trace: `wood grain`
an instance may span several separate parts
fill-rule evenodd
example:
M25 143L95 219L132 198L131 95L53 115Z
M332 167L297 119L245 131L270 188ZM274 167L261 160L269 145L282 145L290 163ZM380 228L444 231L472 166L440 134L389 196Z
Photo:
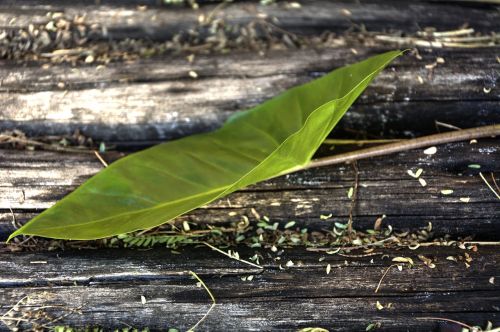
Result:
M487 6L481 5L471 6L449 5L438 3L414 2L410 5L404 2L392 0L382 2L378 1L350 1L334 2L326 0L316 0L304 2L299 9L288 6L285 2L267 6L248 1L225 5L224 10L214 10L217 4L209 4L196 11L183 7L162 7L154 6L154 1L100 1L102 6L94 5L95 1L80 1L69 4L63 1L48 1L32 0L23 2L23 7L15 6L16 1L4 0L0 2L0 27L9 28L16 28L38 23L44 24L48 22L47 12L60 12L69 17L86 15L89 23L104 26L107 32L103 38L117 40L127 38L141 38L159 41L167 40L177 33L197 25L198 18L202 13L206 17L212 13L213 18L221 19L232 25L243 25L267 17L272 18L272 22L282 29L297 33L309 35L318 35L324 31L343 32L351 28L363 26L369 31L383 31L400 30L406 32L415 32L427 27L433 27L439 30L454 30L467 23L477 30L486 33L498 30L498 12ZM138 4L148 4L149 8L137 9Z
M0 309L3 313L25 295L30 297L27 309L34 310L39 306L56 306L45 310L56 318L75 308L80 308L80 314L76 313L62 319L59 323L73 326L98 325L114 328L129 325L157 330L173 326L185 331L204 315L210 304L210 299L204 290L198 287L187 271L192 269L203 279L216 298L217 305L200 328L204 331L227 330L261 331L266 330L288 331L310 326L319 326L337 331L364 330L369 323L380 322L386 331L411 330L434 330L439 324L434 321L418 321L418 317L428 316L454 318L472 324L484 325L486 319L497 325L500 321L498 310L500 291L498 283L489 283L491 277L500 277L500 255L497 247L481 248L478 253L468 252L473 259L470 268L466 268L464 262L448 261L446 257L463 255L463 250L444 247L420 249L416 251L380 252L390 255L351 259L346 265L344 257L332 255L319 262L321 254L306 252L302 249L287 249L281 256L261 250L263 271L240 263L205 249L192 249L177 255L161 249L147 251L117 250L23 253L8 257L0 256ZM413 257L417 266L399 271L394 267L388 274L377 294L373 293L383 273L395 256ZM417 259L418 254L435 259L436 268L430 269ZM255 254L254 249L238 248L241 257L246 258ZM376 309L377 300L385 306L392 302L391 308ZM326 264L332 265L331 274L326 274ZM296 264L292 267L283 267L288 260ZM252 281L242 281L241 277L254 276ZM147 303L141 304L141 296L145 297Z
M465 142L439 146L436 155L426 156L421 149L358 162L360 185L354 213L356 227L363 229L372 227L375 220L382 215L387 215L385 222L399 229L416 228L426 226L428 222L433 222L436 234L449 234L455 236L466 236L474 234L479 238L495 239L497 235L500 212L497 199L478 176L479 170L488 176L492 172L498 180L500 160L499 139L481 140L476 144ZM227 197L179 218L178 221L187 220L198 223L212 223L234 221L244 215L249 215L252 208L274 221L283 222L294 220L308 227L325 228L325 221L318 219L321 214L333 214L331 221L345 222L348 218L351 203L346 193L354 183L354 171L351 165L340 165L303 171L267 181L237 192ZM12 230L12 216L8 208L13 209L16 220L25 222L44 209L48 208L102 168L102 164L93 155L57 153L53 152L2 150L0 162L0 210L0 233L3 237ZM421 167L428 186L422 187L417 180L407 174L407 170L415 171ZM453 195L445 196L440 193L444 189L454 189ZM469 164L481 164L481 170L470 169ZM461 202L460 197L470 197L470 203ZM109 160L116 159L116 155L104 156Z
M23 129L29 136L66 135L78 129L98 142L115 143L121 151L102 154L110 162L151 144L217 128L234 112L250 108L292 86L314 79L333 69L395 47L370 40L371 32L411 35L430 26L440 31L458 29L465 24L484 34L500 31L499 7L481 2L441 1L301 1L301 9L292 9L284 1L267 7L248 1L237 1L215 11L218 1L203 1L200 10L167 6L156 0L100 0L101 6L94 1L27 0L22 2L0 0L0 29L9 32L50 21L47 12L61 12L69 18L86 13L86 23L101 26L88 42L95 45L135 38L157 44L193 30L202 37L209 35L210 26L198 26L199 15L212 13L226 25L240 28L252 23L261 38L263 17L279 28L312 39L329 30L337 35L337 44L318 49L307 47L283 50L265 50L262 55L250 51L207 55L197 54L192 64L182 55L169 54L130 62L114 62L101 67L96 64L61 64L42 68L40 63L0 60L0 130ZM334 331L364 331L370 323L380 323L383 331L433 331L456 330L457 326L417 318L442 317L484 327L488 321L500 327L500 246L480 246L477 252L448 247L391 250L377 249L374 256L353 258L311 252L299 247L276 253L265 249L235 248L244 260L258 253L263 270L232 260L206 248L185 248L178 254L160 247L150 250L109 249L11 253L0 243L0 317L25 295L30 297L13 316L41 310L71 327L102 326L105 330L130 326L160 331L172 327L187 331L209 310L210 298L187 271L195 271L212 291L218 304L198 329L202 331L294 331L306 327L322 327ZM418 150L358 162L359 190L353 212L355 229L372 228L376 219L385 214L384 225L414 230L431 222L434 236L469 237L498 242L500 214L499 202L478 175L478 171L500 183L500 139L490 138L471 145L467 142L442 145L432 157ZM415 137L440 131L435 120L465 128L500 122L500 67L497 47L476 49L419 49L420 59L411 54L399 59L376 79L333 132L334 137L366 138ZM253 223L252 208L282 225L291 220L311 230L331 229L334 222L347 222L351 204L346 192L355 184L352 165L338 165L291 174L251 186L175 220L181 222L227 224L248 215ZM0 241L14 230L13 220L22 224L52 205L102 168L94 155L0 149ZM416 266L390 269L376 294L374 290L395 256L413 258ZM426 188L406 173L422 167ZM433 258L436 268L426 267L417 255ZM331 151L324 145L317 155L336 153L342 148ZM453 189L452 195L441 195L441 189ZM464 261L466 252L472 259L468 268ZM319 216L332 213L332 218L324 221ZM189 77L190 70L198 74L197 80ZM352 34L364 27L369 33ZM8 331L7 325L0 323L0 331ZM21 331L33 327L23 322ZM377 300L386 308L378 311ZM479 171L468 165L481 164ZM438 57L445 60L433 67ZM470 197L469 204L459 198Z
M130 64L113 64L97 71L95 67L53 67L46 70L35 67L0 66L3 79L0 89L0 130L17 128L32 136L70 134L77 129L97 140L112 141L141 141L170 139L216 128L233 112L250 108L297 84L305 82L332 69L382 51L371 49L360 49L358 56L353 56L348 49L340 48L320 51L273 52L262 58L247 54L233 54L225 56L199 57L192 66L183 58L164 58L145 60ZM500 114L497 110L500 100L500 64L495 60L496 48L478 51L452 51L448 50L425 52L421 61L409 55L399 60L376 79L338 126L338 135L363 135L397 137L420 135L435 130L434 121L442 121L465 127L500 122ZM431 72L424 66L434 62L437 56L443 57L447 63L438 66ZM187 77L190 70L197 71L199 79ZM64 82L68 89L57 89L58 82Z

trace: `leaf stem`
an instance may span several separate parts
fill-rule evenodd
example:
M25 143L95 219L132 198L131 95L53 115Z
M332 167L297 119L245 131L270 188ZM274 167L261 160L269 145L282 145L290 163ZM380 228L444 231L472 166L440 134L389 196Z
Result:
M489 137L500 135L500 124L491 125L430 135L398 142L386 144L331 156L315 159L308 164L302 167L293 169L290 173L305 169L332 165L364 159L379 156L383 156L395 153L424 147L460 141L468 140L476 138Z

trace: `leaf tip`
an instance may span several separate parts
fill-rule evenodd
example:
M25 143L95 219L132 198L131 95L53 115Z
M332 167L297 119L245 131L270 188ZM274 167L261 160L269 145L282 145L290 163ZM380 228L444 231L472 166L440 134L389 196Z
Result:
M8 243L15 237L22 234L21 229L19 229L10 234L6 241L6 243Z

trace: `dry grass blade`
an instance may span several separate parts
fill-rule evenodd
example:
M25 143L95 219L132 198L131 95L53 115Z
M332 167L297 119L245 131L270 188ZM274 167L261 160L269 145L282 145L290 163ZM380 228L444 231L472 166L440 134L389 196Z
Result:
M446 318L436 317L418 317L415 319L420 320L429 320L444 321L453 323L469 329L469 331L473 331L475 330L473 327L462 322Z
M235 257L221 250L206 242L202 242L203 244L216 251L230 258L241 262L257 268L262 269L263 269L263 267L259 265L253 263L246 260Z
M376 288L374 292L375 293L377 293L379 290L381 286L382 282L388 273L391 268L397 266L397 264L392 264L386 269L378 283Z
M212 301L212 304L208 310L202 318L192 327L187 331L189 332L194 332L197 327L203 322L213 309L215 307L216 303L215 297L213 295L210 290L203 281L195 272L191 271L188 272L192 275L192 276L198 280L198 281L204 288L210 297Z
M495 191L495 190L490 184L481 172L479 172L479 174L482 179L486 184L490 190L494 193L496 197L500 200L500 194Z

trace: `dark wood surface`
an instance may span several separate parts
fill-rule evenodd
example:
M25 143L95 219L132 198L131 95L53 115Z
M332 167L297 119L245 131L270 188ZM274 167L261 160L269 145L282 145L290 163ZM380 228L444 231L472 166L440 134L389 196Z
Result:
M371 228L378 217L386 215L385 223L400 229L412 229L426 226L428 222L433 222L436 235L467 236L473 234L478 238L492 240L496 238L500 213L498 200L478 175L479 170L488 176L492 171L497 179L500 171L500 140L479 140L478 144L460 143L439 146L436 155L426 156L421 149L384 157L358 161L359 187L356 205L353 213L356 227L360 229ZM345 222L348 218L352 201L347 197L348 189L354 185L354 168L350 165L339 165L304 171L267 181L237 192L179 218L178 222L185 220L197 223L221 223L238 220L243 215L251 216L250 210L254 208L259 214L267 216L272 220L284 223L293 220L306 227L320 229L335 222ZM4 150L0 166L5 171L0 174L0 182L2 189L0 193L0 239L13 230L11 207L18 222L26 222L38 212L49 207L103 167L94 154L73 154L52 152ZM422 187L418 180L407 174L408 169L416 172L419 167L423 169L422 178L426 180L428 186ZM326 222L320 219L320 215L334 214L332 218ZM442 189L452 189L454 194L446 196L441 194ZM481 164L481 170L468 168L469 164ZM461 196L470 198L468 204L460 201Z
M102 154L109 163L130 152L158 142L216 128L233 112L250 108L292 86L313 79L333 69L402 45L381 43L375 35L414 36L425 29L454 30L467 26L484 35L500 31L500 12L497 5L473 1L303 1L297 10L282 2L266 7L247 0L219 6L217 2L203 1L199 11L183 6L166 6L157 1L101 0L101 6L92 1L25 1L23 6L7 0L0 2L0 29L15 35L18 30L49 23L48 12L62 12L64 17L86 14L85 25L99 27L83 47L84 51L136 38L149 46L172 42L178 35L200 46L211 36L210 27L198 24L199 16L212 14L228 27L227 40L235 42L229 27L246 28L254 25L258 40L269 38L259 24L263 20L285 30L269 37L277 44L213 52L196 52L193 63L185 59L190 52L174 52L128 61L119 58L107 63L52 63L45 58L22 57L0 60L0 132L19 128L30 137L72 134L76 129L97 141L117 146L119 151ZM194 270L212 291L218 303L197 331L295 331L305 327L322 327L334 331L364 331L369 324L379 324L378 331L457 331L457 325L428 318L445 318L485 327L489 321L500 327L500 245L482 245L461 249L454 246L378 249L363 258L312 252L301 246L280 251L234 247L244 260L258 253L263 270L244 264L204 247L182 247L178 253L159 247L150 250L116 249L34 251L14 252L3 241L0 245L0 317L27 295L10 318L38 317L37 322L48 325L101 326L107 329L127 327L188 330L209 310L210 296L188 274ZM383 225L413 231L432 223L432 236L493 242L499 241L500 203L479 176L479 170L493 185L492 176L500 183L500 139L488 137L473 144L465 142L437 146L437 154L428 156L420 149L358 162L359 190L352 211L355 229L373 228L376 219L386 214ZM446 130L435 121L465 128L500 122L500 67L498 46L475 48L421 48L397 60L376 79L333 132L333 138L408 138ZM255 223L253 210L282 226L292 220L313 231L324 231L348 220L352 204L346 193L355 183L353 165L338 165L295 173L251 186L177 219L176 223L225 225L247 216ZM4 241L16 223L24 223L48 207L104 167L94 155L8 149L6 144L0 151L0 240ZM402 264L402 271L391 265L394 257L410 257L416 265ZM428 186L424 187L406 171L421 169ZM284 46L283 39L288 32L297 35L296 47ZM334 35L331 43L313 43L328 31ZM425 266L418 255L433 259L436 268ZM341 148L331 151L324 145L318 155L337 153ZM378 293L374 290L389 267ZM452 195L442 195L442 189L453 189ZM33 326L25 322L20 326L23 331ZM189 76L190 70L198 73L196 79ZM469 168L469 164L480 164L480 169ZM49 45L45 52L58 50ZM377 310L377 300L385 308ZM0 323L0 331L10 330ZM332 214L327 221L319 217Z
M94 139L108 142L162 140L217 128L233 112L250 108L290 87L305 82L334 68L385 50L360 48L356 57L348 48L335 49L273 52L263 57L247 54L231 54L227 56L201 56L191 65L182 57L143 60L129 64L112 64L96 72L95 66L74 68L67 66L55 67L45 70L35 66L4 66L0 71L5 78L0 88L0 100L2 104L0 130L18 128L32 135L55 134L70 134L78 129ZM435 133L435 121L447 122L460 127L469 127L500 122L499 104L500 92L494 88L499 82L500 65L495 58L499 48L473 50L456 50L422 51L422 61L408 54L380 75L341 122L335 131L336 135L353 136L352 129L360 135L400 137ZM447 61L430 72L425 66L434 62L438 55ZM189 70L198 72L198 80L188 77ZM65 82L64 90L57 87L59 82ZM488 93L484 93L484 88L492 90Z
M262 270L237 262L205 248L187 250L175 255L166 250L141 251L133 250L111 250L40 253L22 253L12 256L0 256L0 264L4 267L0 272L0 307L3 312L26 295L30 297L28 307L21 306L22 310L36 310L37 306L57 306L46 310L54 316L77 309L79 313L71 314L62 321L77 325L101 325L109 327L123 327L127 324L138 327L148 327L154 330L165 330L170 327L186 330L196 323L207 311L211 302L204 289L196 286L188 271L195 271L211 290L218 304L200 327L200 331L240 330L245 331L279 330L288 331L313 326L327 328L333 331L362 331L371 323L382 323L381 330L392 331L411 330L431 330L439 326L438 322L418 319L424 317L445 317L484 325L488 320L497 323L500 319L498 310L500 291L497 280L493 285L489 281L491 277L500 278L498 267L500 260L498 247L482 248L476 253L470 253L473 260L469 269L462 262L449 261L446 257L463 255L465 250L448 248L392 251L380 251L388 256L374 256L356 259L342 257L333 255L320 262L321 254L308 252L302 249L286 250L281 256L266 250L238 249L242 258L248 258L258 252L263 255ZM384 280L378 293L373 293L381 277L395 256L413 257L417 265L412 268L406 267L401 271L393 267ZM433 270L425 266L416 257L417 253L436 259L436 266ZM378 300L384 307L391 303L392 307L379 310L375 307ZM295 262L293 267L284 267L287 261ZM327 263L331 265L331 273L326 275ZM241 278L251 276L253 280L244 282ZM147 303L141 304L141 296L145 297Z

